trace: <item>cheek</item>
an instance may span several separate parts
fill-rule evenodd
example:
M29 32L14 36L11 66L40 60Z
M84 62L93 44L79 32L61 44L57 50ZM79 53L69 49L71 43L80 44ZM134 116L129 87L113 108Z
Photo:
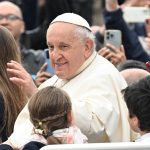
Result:
M52 53L49 53L49 58L52 63L54 61L54 57L53 57Z

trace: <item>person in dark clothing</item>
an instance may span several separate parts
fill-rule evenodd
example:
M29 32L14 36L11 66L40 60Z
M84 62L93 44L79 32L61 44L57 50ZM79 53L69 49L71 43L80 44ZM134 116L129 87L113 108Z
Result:
M106 29L116 29L121 31L122 33L122 37L123 43L125 50L125 52L127 59L139 60L140 61L145 62L149 60L150 60L150 57L144 50L138 39L138 37L135 31L129 29L128 25L126 23L123 18L123 13L122 11L118 6L117 0L107 0L106 3L106 10L104 12L104 18Z
M25 68L31 75L36 75L36 74L40 68L44 63L45 62L43 50L42 52L41 50L35 51L31 49L28 49L21 45L20 40L21 36L25 29L24 28L24 23L22 15L20 8L16 5L10 2L6 1L2 2L0 2L0 17L1 15L0 21L0 25L5 27L11 32L15 39L17 43L17 45L21 52L22 61Z
M127 69L136 68L140 69L147 70L145 63L144 63L140 61L134 60L126 60L126 61L122 63L117 66L117 69L120 71Z
M124 91L124 97L126 104L127 105L129 114L128 115L128 119L131 127L135 132L140 133L141 137L140 137L134 141L136 142L149 143L150 141L150 104L150 76L148 76L131 85L127 87Z

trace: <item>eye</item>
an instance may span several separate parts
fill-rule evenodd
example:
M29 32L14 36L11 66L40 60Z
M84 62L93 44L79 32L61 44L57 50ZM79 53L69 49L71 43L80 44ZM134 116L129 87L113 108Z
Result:
M48 47L50 51L53 51L54 47L53 45L49 45Z
M58 47L62 50L65 50L69 48L69 46L67 45L63 45L65 44L61 45Z

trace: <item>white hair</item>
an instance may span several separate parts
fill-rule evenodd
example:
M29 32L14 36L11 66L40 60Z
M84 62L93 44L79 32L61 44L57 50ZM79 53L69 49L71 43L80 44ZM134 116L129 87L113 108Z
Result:
M95 41L95 37L93 33L91 31L84 27L78 26L75 30L75 36L77 37L82 41L80 42L85 42L85 38L86 40L87 38L91 40L93 43L92 51L95 51L95 46L96 48Z

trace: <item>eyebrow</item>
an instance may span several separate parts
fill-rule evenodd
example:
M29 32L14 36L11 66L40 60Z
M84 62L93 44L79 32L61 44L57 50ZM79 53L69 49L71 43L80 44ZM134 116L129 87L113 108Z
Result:
M17 17L18 19L23 20L23 18L22 17L12 13L5 14L1 14L0 12L0 15L4 16L13 15Z
M69 45L67 46L71 45L64 42L60 42L57 44L62 45L60 44ZM54 45L52 43L48 42L47 43L48 47L50 45Z

